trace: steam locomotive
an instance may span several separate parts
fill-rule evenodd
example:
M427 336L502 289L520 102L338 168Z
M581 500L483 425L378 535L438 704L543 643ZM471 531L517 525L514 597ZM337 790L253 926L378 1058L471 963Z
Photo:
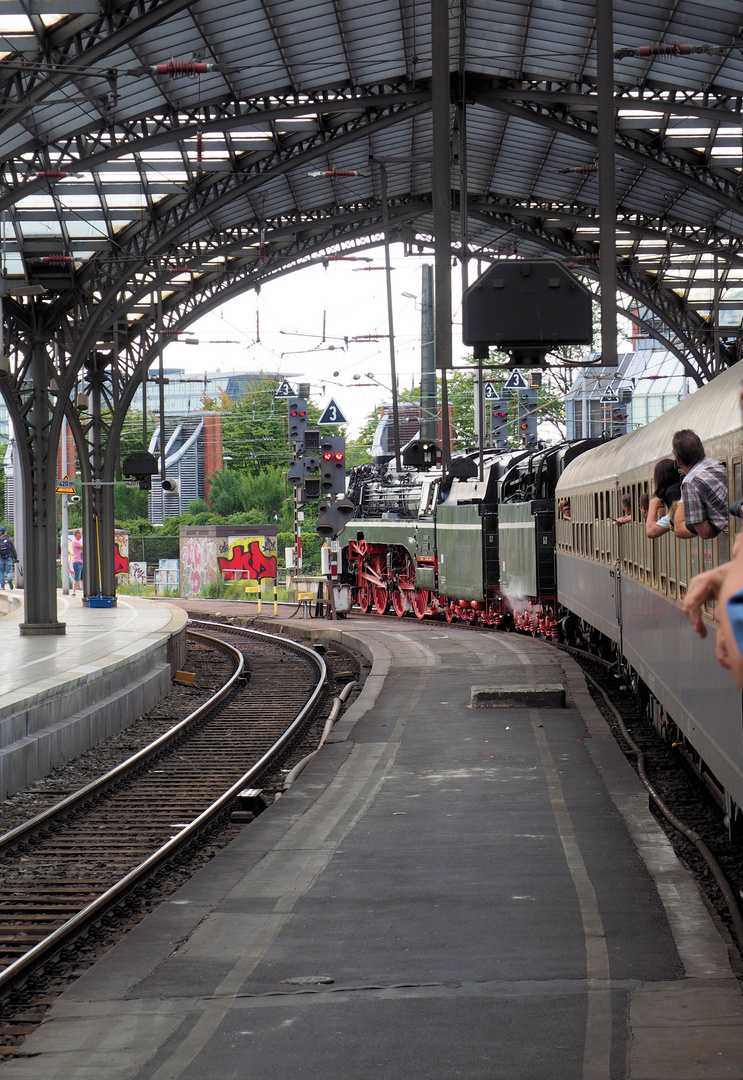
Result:
M670 534L648 541L640 511L640 497L651 490L655 462L670 455L673 432L690 427L702 438L707 454L727 464L730 502L742 498L742 433L737 389L742 375L735 366L643 428L611 441L584 440L541 449L473 452L454 458L448 471L419 463L428 459L417 441L406 448L401 469L366 464L350 473L348 491L355 512L340 533L342 575L362 612L385 613L391 605L398 616L437 614L447 619L579 641L611 658L644 696L658 730L683 745L719 795L731 822L743 823L743 716L740 691L716 663L714 633L700 640L681 610L690 577L729 559L734 534L742 522L731 516L728 532L712 540L681 540ZM632 522L617 526L624 495L631 496ZM714 630L712 607L703 614L710 630Z

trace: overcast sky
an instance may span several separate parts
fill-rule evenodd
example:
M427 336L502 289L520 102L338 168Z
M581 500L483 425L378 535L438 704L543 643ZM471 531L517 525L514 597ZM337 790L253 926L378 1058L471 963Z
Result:
M312 266L265 285L258 296L252 291L214 311L191 326L186 334L200 339L197 346L173 342L165 349L165 366L185 368L190 373L272 370L286 375L295 389L298 382L310 382L312 401L322 408L332 397L349 421L349 434L356 435L375 406L390 400L390 366L383 248L361 253L372 261L329 262L328 267ZM420 382L421 283L423 263L433 264L433 256L404 258L402 245L392 245L393 314L398 382L402 390ZM460 277L457 269L453 271L453 354L455 362L467 352L461 341ZM344 338L383 335L378 341L344 343ZM382 386L373 384L369 372Z

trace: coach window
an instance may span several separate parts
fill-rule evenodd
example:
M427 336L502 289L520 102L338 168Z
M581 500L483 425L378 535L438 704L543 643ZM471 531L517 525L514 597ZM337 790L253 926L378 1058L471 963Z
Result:
M730 502L741 500L743 497L741 478L741 462L738 458L733 461L732 478L732 492ZM730 519L733 524L733 531L736 536L743 526L743 520L739 517L731 517Z
M661 542L666 550L668 561L668 577L669 593L672 598L675 598L677 594L677 546L678 542L673 534L670 530L665 537L661 538Z

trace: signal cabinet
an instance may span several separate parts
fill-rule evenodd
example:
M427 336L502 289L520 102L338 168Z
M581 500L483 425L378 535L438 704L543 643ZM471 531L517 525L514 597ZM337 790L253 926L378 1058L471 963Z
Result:
M498 537L500 568L500 583L502 591L509 597L530 597L553 594L555 590L555 524L554 507L550 500L537 500L524 503L501 504L499 508Z

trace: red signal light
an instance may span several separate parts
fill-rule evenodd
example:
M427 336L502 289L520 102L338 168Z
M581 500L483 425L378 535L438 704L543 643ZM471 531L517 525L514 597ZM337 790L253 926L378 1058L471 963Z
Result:
M322 456L324 461L328 461L332 460L333 455L329 452L325 452Z
M336 453L334 456L334 460L338 462L342 462L344 459L344 454L342 453Z

